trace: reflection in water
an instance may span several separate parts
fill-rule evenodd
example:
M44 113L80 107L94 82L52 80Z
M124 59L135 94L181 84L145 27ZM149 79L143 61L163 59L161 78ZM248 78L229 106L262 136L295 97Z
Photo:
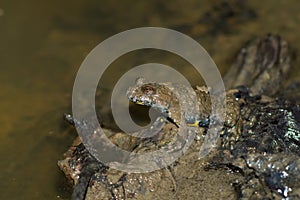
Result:
M230 12L226 13L226 31L215 32L210 30L217 30L224 27L223 14L219 18L215 15L221 8L217 1L204 0L200 1L192 0L169 3L157 0L149 2L115 1L104 0L100 3L94 0L70 2L57 0L45 2L34 0L19 2L3 0L0 9L0 83L1 90L0 119L1 130L0 139L0 155L4 158L0 164L0 199L53 199L59 196L68 197L68 191L63 174L58 170L56 163L71 143L75 136L74 131L65 126L61 119L62 113L71 111L71 99L72 85L77 71L84 58L92 48L109 36L128 29L143 26L156 26L171 27L190 35L199 41L213 57L223 74L233 60L234 54L243 43L254 35L263 35L269 32L278 33L283 36L296 48L300 46L300 37L296 34L299 30L300 15L298 11L299 1L294 0L286 1L247 1L243 6L255 13L256 18L240 22L235 17L231 17ZM128 70L124 65L132 66L143 63L151 53L147 53L143 56L137 57L132 54L113 63L112 69ZM99 92L105 100L111 94L112 82L120 75L114 70L110 70ZM158 63L161 57L164 64L174 65L173 56L160 56L156 53L152 54L152 58ZM200 79L193 79L194 73L188 70L183 61L182 70L194 84ZM108 111L105 101L100 109L103 113ZM298 78L300 70L293 71L292 78ZM103 118L105 124L111 124L111 118L105 118L106 114ZM299 66L299 59L294 61L293 66ZM248 13L237 12L240 17ZM207 16L204 21L199 21L203 16ZM227 2L243 2L236 0L231 0ZM213 14L207 15L208 11Z
M0 16L3 16L4 14L4 10L0 8Z

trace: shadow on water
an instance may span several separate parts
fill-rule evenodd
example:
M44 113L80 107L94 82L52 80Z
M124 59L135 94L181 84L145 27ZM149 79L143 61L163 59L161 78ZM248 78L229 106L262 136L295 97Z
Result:
M104 0L100 2L93 0L83 1L53 1L43 2L35 0L23 1L17 1L3 0L0 5L0 66L1 108L0 123L1 127L0 142L0 154L2 158L0 165L0 199L42 199L69 198L71 189L62 173L58 170L57 163L72 142L76 132L63 123L61 115L65 112L71 112L71 99L72 85L77 71L81 63L90 50L106 38L121 31L142 26L158 26L174 28L187 34L200 42L213 57L222 74L228 69L236 52L243 43L254 36L260 36L269 32L278 33L288 40L293 48L297 51L300 47L299 27L300 17L298 10L300 2L295 0L286 1L282 0L254 1L231 0L222 2L205 0L201 1L192 0L184 1L176 1L169 3L156 0L150 2L115 1ZM116 75L116 71L111 70L108 74L101 94L105 97L109 96L109 92L113 86L112 80L116 79L120 74ZM293 62L294 70L291 74L291 79L299 79L299 58ZM120 60L119 64L125 63L130 64L142 63L143 57L136 58L132 56L126 60ZM198 79L193 79L194 73L182 66L183 71L193 84L197 83ZM165 63L172 65L172 57ZM109 111L102 107L105 112Z

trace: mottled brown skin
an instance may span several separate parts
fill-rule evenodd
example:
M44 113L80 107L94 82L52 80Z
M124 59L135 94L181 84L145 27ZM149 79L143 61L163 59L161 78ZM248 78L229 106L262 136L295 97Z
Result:
M141 105L149 106L158 109L174 122L174 123L179 126L180 122L181 115L179 101L175 94L171 91L167 85L162 83L156 83L147 81L143 78L138 78L135 86L131 87L127 92L127 95L130 100L135 103ZM201 88L200 90L195 90L197 97L201 113L208 118L211 111L211 104L209 95L208 91ZM143 82L147 82L144 85Z
M168 83L156 83L147 81L143 78L137 78L136 85L128 89L127 94L128 98L133 102L138 104L152 107L158 109L168 117L170 121L174 123L180 128L180 121L182 113L181 114L181 109L179 104L179 100L175 94L171 90ZM236 140L241 129L240 114L240 106L238 101L233 94L238 90L232 90L227 93L226 98L226 112L225 116L224 129L227 133L230 132L231 140ZM211 104L210 95L206 87L199 87L197 86L195 90L197 97L197 104L199 108L200 113L198 118L191 122L187 118L184 125L191 126L208 127L209 123L209 118L211 111Z

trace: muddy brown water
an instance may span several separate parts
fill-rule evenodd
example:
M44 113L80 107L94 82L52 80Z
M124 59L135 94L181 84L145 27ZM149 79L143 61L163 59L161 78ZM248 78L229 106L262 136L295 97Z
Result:
M0 140L0 199L69 199L71 191L63 175L59 170L56 163L72 142L75 136L74 132L62 120L62 113L71 111L71 98L73 82L80 64L91 49L108 37L125 30L142 26L154 26L175 28L189 35L202 44L213 58L223 75L228 68L241 45L254 36L261 36L270 32L279 34L289 42L294 49L295 55L299 55L300 43L300 15L299 10L300 2L296 0L287 0L245 1L246 6L252 9L257 14L255 18L245 16L241 21L233 17L227 20L225 31L222 25L223 21L219 19L220 27L216 26L213 30L208 30L209 23L199 25L199 21L213 6L218 5L220 1L211 0L201 1L192 0L184 1L128 1L111 1L107 0L97 1L88 0L72 1L41 1L33 0L23 1L1 0L0 5L0 85L1 89L0 120L1 129ZM161 56L156 52L143 52L141 57L135 52L117 60L102 81L105 83L100 92L102 97L96 100L105 102L109 97L111 88L122 72L116 69L124 69L150 60L172 65L183 71L193 84L200 82L189 70L185 70L185 62L173 56ZM300 72L299 68L300 62L296 57L293 61L293 68L289 79L299 79ZM110 118L103 117L104 123L110 124Z

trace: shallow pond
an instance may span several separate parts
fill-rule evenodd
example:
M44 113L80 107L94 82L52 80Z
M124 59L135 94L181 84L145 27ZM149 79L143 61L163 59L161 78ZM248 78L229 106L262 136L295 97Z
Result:
M23 1L2 0L0 4L0 85L1 89L0 120L1 129L0 140L0 154L2 158L0 165L0 199L68 199L71 191L62 172L57 168L57 162L68 148L75 136L74 132L62 121L62 113L71 111L71 102L72 88L75 77L81 63L85 57L95 46L108 37L125 30L143 26L169 27L189 35L202 44L213 58L223 75L234 59L236 53L243 43L255 36L261 36L270 32L279 34L288 41L297 56L300 48L300 15L299 11L300 2L295 0L285 0L247 1L237 0L227 1L229 5L233 5L234 10L236 5L243 4L243 9L239 7L234 15L224 13L219 9L226 9L226 5L214 0L198 1L194 0L180 1L129 1L90 0L70 1L39 1L35 0ZM193 85L200 79L194 78L192 72L184 71L185 62L168 56L162 56L158 53L145 51L141 54L135 53L129 54L117 60L102 81L106 84L101 91L102 97L96 100L106 102L110 95L109 92L118 78L124 72L116 69L126 70L135 65L150 61L159 62L161 57L163 63L182 69ZM300 62L296 56L292 63L293 69L290 78L299 80L300 73L299 66ZM110 118L103 117L104 123L110 124Z

